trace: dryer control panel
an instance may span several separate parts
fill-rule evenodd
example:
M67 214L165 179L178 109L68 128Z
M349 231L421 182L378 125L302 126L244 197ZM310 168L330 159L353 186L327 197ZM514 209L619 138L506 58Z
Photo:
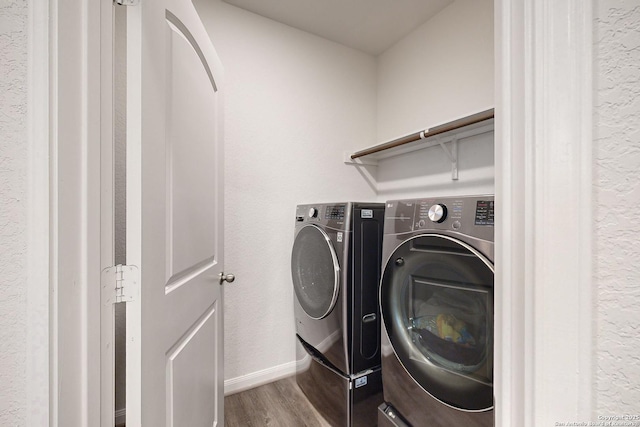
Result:
M494 212L494 198L491 194L484 196L448 197L406 200L388 201L386 205L385 224L385 233L397 234L422 230L445 230L467 234L486 240L493 240Z

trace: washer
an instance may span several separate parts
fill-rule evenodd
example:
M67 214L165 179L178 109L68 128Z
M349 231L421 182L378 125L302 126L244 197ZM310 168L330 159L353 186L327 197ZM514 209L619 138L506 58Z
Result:
M382 388L380 366L380 322L378 298L378 288L380 281L384 211L384 203L345 202L297 205L295 221L295 236L291 260L292 276L295 294L294 309L298 350L296 379L303 392L332 425L356 426L376 425L377 407L382 401Z
M382 370L385 403L379 406L378 426L410 426L448 427L454 425L489 427L494 425L493 360L494 312L494 197L490 195L479 196L430 198L387 202L383 243L384 264L380 289L380 303L383 322L382 345Z

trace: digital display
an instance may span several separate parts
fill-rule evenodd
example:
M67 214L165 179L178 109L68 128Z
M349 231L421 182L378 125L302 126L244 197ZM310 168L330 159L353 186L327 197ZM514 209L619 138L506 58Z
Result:
M338 205L334 206L327 206L325 212L325 219L339 220L343 220L345 216L345 205Z
M476 205L475 220L475 225L487 225L494 226L494 201L477 201Z

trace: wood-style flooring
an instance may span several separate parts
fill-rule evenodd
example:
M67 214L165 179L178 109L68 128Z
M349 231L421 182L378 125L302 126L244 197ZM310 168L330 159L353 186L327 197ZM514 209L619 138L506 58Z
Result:
M283 427L331 427L309 402L296 383L294 376L225 397L225 418L224 427L262 427L266 426ZM115 427L125 427L124 423Z
M284 379L225 397L225 427L261 427L265 426L292 427L331 427L308 401L296 383L295 377L289 377Z

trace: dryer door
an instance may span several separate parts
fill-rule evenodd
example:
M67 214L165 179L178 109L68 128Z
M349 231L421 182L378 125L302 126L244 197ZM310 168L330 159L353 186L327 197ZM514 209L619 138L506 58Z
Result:
M292 252L291 265L293 283L296 296L303 310L313 319L321 319L327 316L335 306L339 291L339 274L340 270L337 256L329 237L323 230L314 225L306 225L300 229L295 238Z
M440 401L455 408L470 411L481 411L493 408L493 287L494 273L492 264L480 253L465 243L443 235L421 235L406 241L395 250L386 263L381 286L381 310L386 331L397 358L412 378L428 393Z

